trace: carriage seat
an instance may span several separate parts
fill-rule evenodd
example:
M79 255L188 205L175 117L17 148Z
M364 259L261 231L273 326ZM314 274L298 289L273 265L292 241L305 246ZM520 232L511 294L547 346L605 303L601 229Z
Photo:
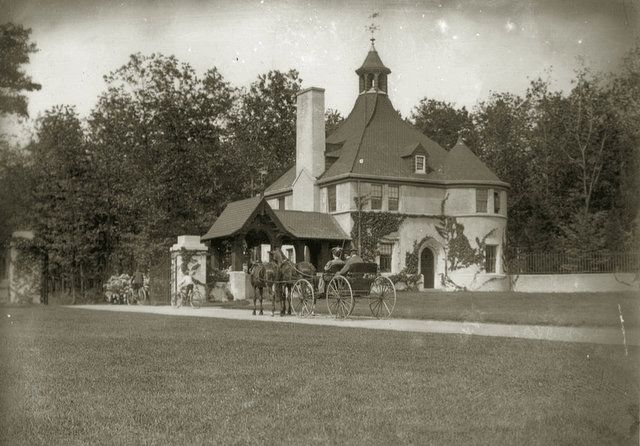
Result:
M378 266L376 263L368 262L364 262L351 264L349 271L345 275L351 286L353 291L359 294L363 292L368 292L372 282L374 281L378 274ZM328 271L323 272L323 279L327 284L345 265L332 265Z
M320 272L325 283L327 283L341 270L344 265L345 264L335 264L331 266L329 270Z
M359 262L351 264L349 271L347 272L347 276L369 274L377 275L378 271L378 265L374 262ZM324 274L332 276L338 273L344 266L344 264L336 264L332 265L328 271L324 271Z
M363 293L367 294L378 273L378 267L377 263L369 262L364 262L360 263L354 263L351 265L349 270L345 275L355 294Z
M338 273L342 268L344 266L344 262L343 264L335 264L331 266L329 270L325 271L324 270L324 274L333 276L334 275Z

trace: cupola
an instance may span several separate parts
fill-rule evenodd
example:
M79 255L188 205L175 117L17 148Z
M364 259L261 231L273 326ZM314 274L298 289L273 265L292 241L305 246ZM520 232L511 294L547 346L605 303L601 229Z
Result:
M356 70L356 73L359 77L359 94L372 92L379 93L387 93L388 86L387 77L392 71L383 64L374 46L375 39L371 37L371 47L364 62L360 68Z

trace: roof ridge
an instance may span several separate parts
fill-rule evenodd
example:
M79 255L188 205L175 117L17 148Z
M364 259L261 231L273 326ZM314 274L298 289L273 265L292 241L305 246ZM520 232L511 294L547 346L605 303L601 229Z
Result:
M287 212L306 213L312 213L316 214L331 215L324 212L316 211L308 211L292 209L274 209L273 208L274 212Z
M353 172L356 166L356 161L360 152L364 136L377 110L379 93L375 93L375 98L372 112L369 114L368 119L362 129L357 147L355 151L355 155L352 161L350 171ZM365 113L366 111L366 100L365 103ZM363 93L366 94L371 94L369 93Z

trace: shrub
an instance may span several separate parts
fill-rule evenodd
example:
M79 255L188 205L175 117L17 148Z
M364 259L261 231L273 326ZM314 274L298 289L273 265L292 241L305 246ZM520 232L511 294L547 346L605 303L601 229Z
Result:
M212 269L207 272L207 285L212 285L218 282L229 282L229 275L227 271L216 269Z
M106 299L109 303L122 303L126 302L126 294L131 291L131 284L130 286L131 277L127 274L117 275L111 276L103 286L104 292Z
M408 274L406 268L396 274L389 276L389 279L395 284L402 282L407 285L407 290L411 290L415 291L418 289L418 285L422 280L421 274Z

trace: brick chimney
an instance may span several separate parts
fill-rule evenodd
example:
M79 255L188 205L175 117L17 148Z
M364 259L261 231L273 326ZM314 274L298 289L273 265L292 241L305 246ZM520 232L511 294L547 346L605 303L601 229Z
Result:
M297 96L296 145L296 178L293 188L293 210L320 211L320 198L319 189L315 184L315 180L325 171L325 162L324 155L325 147L324 88L311 87L300 91Z

